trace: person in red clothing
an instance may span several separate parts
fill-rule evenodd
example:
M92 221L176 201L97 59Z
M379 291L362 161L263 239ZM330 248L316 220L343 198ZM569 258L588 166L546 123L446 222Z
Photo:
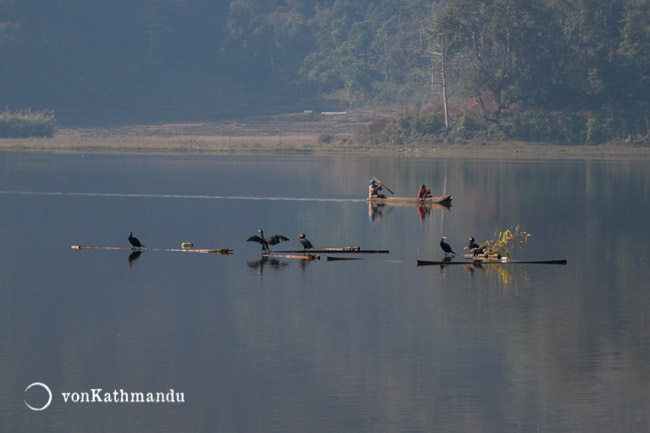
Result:
M421 185L417 195L418 200L422 200L428 197L431 197L431 192L429 188L428 190L424 184L422 185Z

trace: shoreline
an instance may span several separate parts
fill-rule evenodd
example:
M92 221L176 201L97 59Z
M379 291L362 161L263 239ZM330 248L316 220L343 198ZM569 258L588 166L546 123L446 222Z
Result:
M90 140L83 142L70 142L53 139L0 139L0 152L92 154L195 155L241 154L246 155L302 154L319 155L339 155L350 154L372 156L398 156L432 158L469 158L544 159L596 159L600 158L629 159L650 159L650 147L610 145L588 146L575 146L513 142L470 144L446 144L386 146L332 143L318 143L318 138L305 136L265 137L207 137L189 137L160 140L143 140L137 137L125 137L115 140Z
M566 159L650 159L650 147L612 144L575 146L544 143L514 142L456 144L439 143L403 145L368 145L356 143L350 138L358 127L366 123L369 117L367 113L357 112L338 116L313 116L300 113L239 121L122 126L107 128L79 128L61 129L51 138L0 139L0 151L11 152L125 154L182 155L255 154L263 155L285 154L335 155L352 154L370 156L399 156L437 158Z

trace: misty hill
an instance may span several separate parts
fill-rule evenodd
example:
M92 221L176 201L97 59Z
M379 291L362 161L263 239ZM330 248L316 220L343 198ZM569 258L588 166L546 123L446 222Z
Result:
M484 121L497 124L514 112L550 112L592 113L593 121L629 135L647 135L650 94L650 1L644 0L456 0L452 2L416 0L239 0L233 1L211 0L1 0L0 5L0 75L0 104L11 109L53 110L61 123L80 123L231 118L253 113L274 113L306 109L343 110L364 105L439 106L443 103L441 78L444 70L447 99L453 116L472 111Z

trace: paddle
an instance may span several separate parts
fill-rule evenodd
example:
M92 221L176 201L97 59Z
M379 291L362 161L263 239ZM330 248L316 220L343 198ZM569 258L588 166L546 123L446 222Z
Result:
M381 183L384 188L392 194L394 195L394 192L379 180L377 178L373 177L372 179L373 179L378 182Z

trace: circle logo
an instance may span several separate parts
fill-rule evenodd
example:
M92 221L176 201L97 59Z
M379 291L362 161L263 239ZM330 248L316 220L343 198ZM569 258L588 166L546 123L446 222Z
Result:
M29 404L26 399L24 401L26 406L33 411L42 411L46 409L51 404L52 398L52 393L49 387L43 383L39 382L36 382L29 385L25 390L25 392L34 387L41 387L46 391L48 395L48 399L46 403L41 407L35 407Z

